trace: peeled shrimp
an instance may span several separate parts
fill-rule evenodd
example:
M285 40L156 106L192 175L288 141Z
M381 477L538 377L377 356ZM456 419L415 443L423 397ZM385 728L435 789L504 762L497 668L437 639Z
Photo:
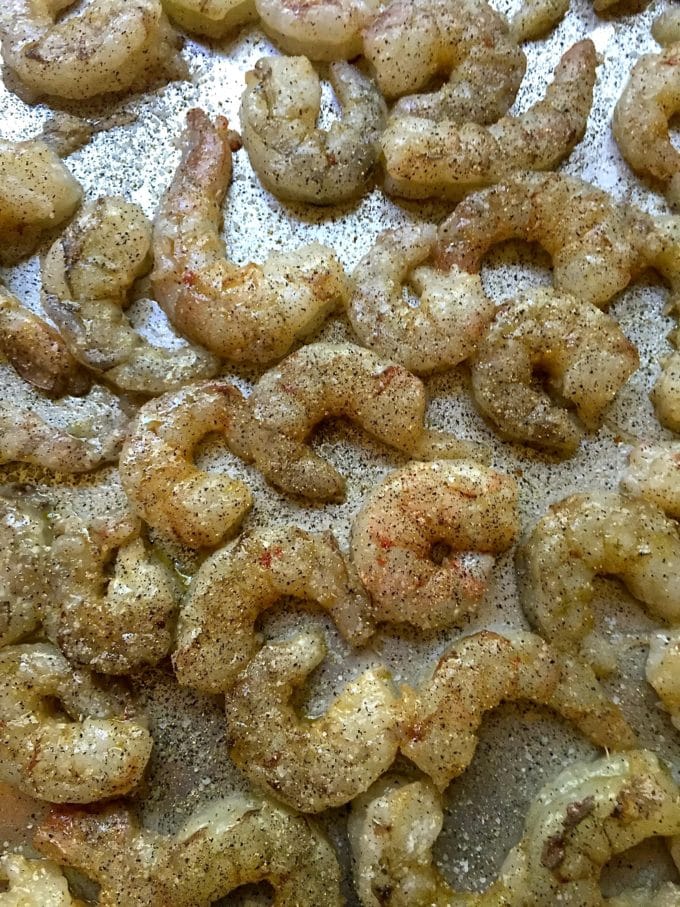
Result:
M645 888L632 889L609 899L606 901L607 907L677 907L680 903L680 886L670 882L665 882L655 891Z
M52 246L43 263L44 307L57 325L69 349L75 358L116 386L132 392L155 394L180 387L192 379L212 377L219 369L219 361L204 350L190 345L171 350L151 345L134 330L125 316L126 295L136 278L148 269L151 244L151 225L139 207L117 197L105 197L87 205L59 240Z
M625 491L645 499L675 519L680 519L680 441L661 444L644 443L636 446L630 453L627 471L621 483Z
M353 560L360 577L373 599L374 619L382 621L404 622L426 629L453 625L463 616L476 608L487 590L495 555L510 548L518 532L517 487L512 478L471 461L465 462L434 461L430 463L415 463L389 474L364 503L353 524L351 546ZM445 546L440 558L436 557L437 545Z
M349 836L355 863L355 884L363 907L525 907L559 904L568 907L604 907L618 902L603 898L598 878L604 866L614 856L650 837L676 835L680 826L680 795L672 777L651 751L639 750L621 755L609 755L591 763L575 763L542 789L529 808L522 839L509 853L500 870L498 881L482 893L454 891L435 866L432 849L445 820L440 795L427 780L410 781L397 775L387 775L354 802L349 822ZM656 902L642 901L647 907Z
M299 716L290 701L295 691L324 658L326 647L321 634L307 633L285 642L265 646L256 655L226 694L225 703L231 757L252 782L296 809L305 812L317 812L346 803L365 790L392 764L398 749L397 724L400 704L388 672L385 668L367 670L346 686L322 716L311 718Z
M388 99L409 95L397 103L393 112L437 120L446 119L458 124L469 122L490 124L502 117L512 105L526 68L525 55L510 36L507 21L484 0L461 0L455 4L445 0L391 0L364 32L364 54L373 66L380 89ZM450 76L440 90L418 95L410 94L425 87L440 72Z
M332 617L343 636L355 645L363 643L372 631L365 594L359 583L355 581L331 533L311 534L295 527L285 527L242 538L237 547L218 551L203 563L194 578L180 614L173 663L180 683L214 694L228 689L259 648L261 639L255 628L258 615L287 595L316 603Z
M516 41L521 42L533 40L543 37L548 33L564 18L570 7L570 0L523 0L522 4L511 20L511 34Z
M274 907L341 907L340 870L332 846L311 820L253 795L231 795L193 814L175 835L164 835L142 828L128 807L119 803L95 810L56 809L39 827L34 843L42 852L98 881L100 888L98 907L208 907L241 885L266 881L274 888Z
M240 268L227 260L219 231L222 203L231 179L232 153L227 121L219 116L214 126L203 111L196 109L187 114L187 129L183 137L183 156L172 183L161 201L154 227L155 270L151 276L156 298L178 330L217 355L240 363L269 363L282 357L296 341L313 332L347 295L347 279L335 254L327 247L312 243L293 252L271 254L263 266L250 263Z
M646 677L649 682L670 714L673 725L680 731L680 630L674 630L669 632L659 632L651 635L649 652L646 664Z
M57 21L61 13L73 5L73 0L5 0L0 18L3 60L22 85L35 94L78 100L109 93L143 87L156 77L183 78L187 69L178 54L179 41L165 17L159 0L91 0L83 10L68 18Z
M477 736L484 714L506 700L526 700L547 706L574 723L581 732L599 746L614 749L627 749L635 743L635 735L618 708L608 699L591 669L577 660L563 655L534 634L507 631L504 635L489 631L483 631L459 640L441 657L431 679L418 689L402 688L404 699L401 729L401 751L442 789L454 778L462 774L472 761L477 745Z
M612 123L612 130L622 155L635 172L658 181L664 188L669 201L674 206L680 205L680 154L673 145L669 133L669 119L680 110L680 44L673 44L658 54L647 54L640 57L633 67L630 77L615 107Z
M58 865L52 861L27 859L19 854L5 853L0 856L0 878L6 879L9 887L0 894L0 907L85 907L84 903L74 899L70 894L67 881Z
M250 399L252 410L260 426L270 432L276 432L295 443L305 445L314 427L327 417L349 417L379 441L413 456L425 459L471 455L479 446L456 440L453 436L425 428L426 397L423 383L400 365L381 359L370 351L351 344L316 343L304 346L262 376L255 386ZM308 462L294 463L295 473L286 461L272 468L272 448L255 452L255 463L271 481L287 490L315 500L341 500L344 495L345 481L334 468L308 448Z
M637 350L627 339L615 320L592 305L548 289L534 289L499 309L472 362L471 369L473 394L482 413L490 419L502 437L569 456L575 453L583 435L583 426L592 429L599 427L606 409L622 386L639 365ZM534 383L534 372L538 369L547 374L558 399L574 405L578 419Z
M142 721L127 716L109 696L100 691L86 673L74 670L55 647L45 644L13 646L0 650L0 708L3 718L0 728L0 778L35 798L54 802L87 803L129 793L141 779L151 752L152 740ZM55 699L60 702L63 712L54 706Z
M161 0L164 9L168 16L181 27L190 32L214 38L222 38L237 27L256 18L254 0Z
M362 48L361 32L371 21L381 6L381 0L291 0L255 0L256 9L264 29L287 54L303 54L313 60L341 60L352 59L360 53Z
M655 616L672 625L680 624L680 589L676 580L680 572L680 540L677 525L653 505L641 499L627 498L608 492L592 492L571 496L554 505L535 527L521 548L519 563L522 580L522 602L526 614L542 635L563 650L577 650L595 622L590 603L594 594L593 580L598 575L616 576L622 580L632 594Z
M671 291L668 308L676 317L680 315L680 217L676 216L654 218L654 230L649 237L647 257L649 265L653 267L663 276ZM662 359L662 371L650 395L660 422L672 431L680 432L680 351L676 350L670 355ZM680 346L680 329L676 329L670 337L676 347Z
M657 42L665 46L678 42L680 42L680 10L671 6L653 20L651 31Z
M278 198L320 205L337 204L361 195L367 186L377 161L380 135L384 127L386 108L381 96L371 81L356 68L345 62L332 64L329 68L330 81L342 108L342 115L327 131L316 126L321 101L321 88L318 76L307 57L263 57L246 76L246 89L241 100L240 119L244 146L261 183Z
M434 122L423 117L397 114L391 118L382 137L386 191L407 198L447 197L458 199L474 188L497 182L519 171L553 170L571 151L584 135L592 101L592 94L596 76L597 56L592 42L584 39L564 53L543 99L518 117L506 116L488 127L469 122L462 125L446 120Z
M493 315L493 305L485 293L478 274L469 274L455 265L447 269L438 269L431 263L437 244L437 230L434 225L418 224L382 232L353 272L353 292L348 305L348 317L362 344L420 374L453 367L472 353ZM419 304L414 307L405 303L402 290L407 281L410 289L419 295Z

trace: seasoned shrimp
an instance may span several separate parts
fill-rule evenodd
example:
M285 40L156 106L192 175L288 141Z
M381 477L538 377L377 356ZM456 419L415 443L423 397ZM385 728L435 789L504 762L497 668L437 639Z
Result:
M375 620L409 623L423 629L450 626L477 607L487 590L495 555L512 546L519 529L517 511L517 486L512 478L471 461L465 462L434 461L430 463L415 463L389 474L364 503L353 524L351 543L352 556L359 576L372 597Z
M472 189L497 182L519 171L553 170L571 151L584 135L592 101L592 94L596 76L597 57L593 43L585 39L564 53L543 99L519 116L505 116L493 125L486 127L469 122L462 125L448 120L433 122L420 116L394 114L382 136L386 192L409 198L446 197L458 199Z
M624 490L636 496L642 497L675 519L680 519L680 441L661 444L642 443L637 446L630 452L627 471L621 483Z
M653 35L657 42L665 46L675 43L680 42L680 10L676 7L670 7L658 16L652 24L651 30Z
M507 21L484 0L463 0L454 4L446 0L392 0L364 31L364 54L373 66L380 89L388 99L410 94L397 103L394 110L400 115L411 115L437 120L446 119L458 124L473 122L486 125L494 122L504 115L513 103L526 69L525 55L510 36ZM433 77L444 72L450 77L438 91L417 95L411 93L427 87Z
M219 234L222 204L232 175L232 152L227 121L219 116L214 126L202 110L194 109L187 114L187 129L183 137L183 156L170 187L164 195L155 221L153 241L155 264L152 280L156 298L176 328L214 353L235 362L265 364L281 358L295 342L313 332L347 296L347 278L335 254L325 246L311 244L292 252L271 254L263 266L250 263L240 268L225 259L225 246Z
M0 856L0 878L5 879L8 885L7 890L0 893L0 907L85 907L84 903L73 898L70 894L67 881L58 865L52 861L27 859L19 854L5 853Z
M57 649L47 644L10 646L0 651L0 708L3 718L0 728L0 778L35 798L55 802L86 803L122 795L132 790L141 779L151 752L152 742L149 732L139 719L128 717L128 706L123 710L111 698L96 687L88 674L73 669ZM53 705L58 700L63 711Z
M523 0L522 4L511 20L511 34L516 41L521 42L533 40L543 37L549 32L564 18L570 7L570 0Z
M79 395L87 390L90 382L85 372L71 354L59 333L20 303L18 299L0 285L0 351L11 363L21 377L50 396L59 397L69 394Z
M355 645L363 643L372 631L367 600L362 588L353 577L331 533L311 534L295 527L268 530L241 540L236 548L220 550L204 562L194 578L180 612L173 662L179 682L210 693L225 691L259 648L261 638L254 628L258 615L287 595L316 603L332 617L343 636Z
M502 437L569 456L575 453L583 435L583 426L592 430L600 425L606 408L639 364L637 350L625 336L616 321L592 305L548 289L534 289L499 309L472 362L471 369L473 394L481 411L494 425ZM578 419L535 384L534 375L537 368L546 373L558 399L574 405Z
M264 29L287 54L303 54L313 60L343 60L352 59L360 53L362 48L361 32L372 20L381 6L381 0L301 0L255 0L256 9Z
M647 252L648 264L659 272L663 276L671 291L668 308L676 317L680 315L680 216L668 216L654 218L654 227L649 239ZM670 355L662 359L662 371L650 395L660 422L672 431L680 432L680 351L676 350ZM680 329L675 329L670 338L677 348L680 344Z
M237 27L256 18L256 13L254 0L161 0L164 9L168 16L181 27L190 32L214 38L222 38Z
M98 907L208 907L239 886L267 880L274 889L274 907L341 907L340 870L333 848L312 820L256 796L231 795L193 814L175 836L163 835L142 828L126 804L115 804L96 810L54 809L38 828L34 844L45 854L91 877L100 884Z
M294 472L286 462L271 464L272 448L254 451L256 466L274 483L289 491L315 500L341 500L344 495L345 481L334 469L305 445L315 425L328 417L344 416L350 418L379 441L413 456L425 459L478 454L480 446L457 440L449 434L425 428L426 397L423 383L400 365L381 359L370 351L351 344L316 343L305 346L263 375L257 383L250 398L252 410L260 426L306 448L309 452L308 462L294 463Z
M367 670L345 687L323 715L313 718L299 716L290 701L295 691L324 658L326 649L322 635L308 632L288 641L265 646L260 650L226 694L225 703L231 757L252 782L301 812L317 812L346 803L365 790L391 765L398 751L397 723L400 713L400 704L388 672L385 668Z
M498 881L482 893L454 891L435 866L432 849L445 819L440 795L427 780L410 781L397 775L387 775L354 802L349 822L349 836L355 863L354 881L363 907L521 907L559 904L565 907L602 907L618 903L603 897L598 880L603 867L614 856L650 837L676 835L680 826L680 794L672 778L651 751L639 750L621 755L609 755L591 763L575 763L541 790L528 811L522 839L509 853L500 870ZM667 901L641 901L647 907Z
M669 632L659 632L651 635L649 652L646 664L646 677L649 682L670 714L672 723L680 731L680 630L674 630Z
M327 131L316 127L322 97L319 77L306 57L279 57L263 57L246 76L246 89L241 100L240 119L244 146L261 183L278 198L320 205L341 203L362 194L366 188L375 167L379 151L379 138L385 124L386 107L372 81L350 64L342 62L331 64L329 71L330 82L342 107L342 115Z
M607 907L677 907L680 903L680 886L670 882L666 882L655 891L645 888L632 889L609 899L606 901Z
M572 495L552 507L537 524L520 550L519 564L522 581L522 602L525 613L542 634L556 646L567 651L577 649L592 628L594 621L591 604L594 593L593 579L603 574L620 578L632 594L655 616L672 625L680 625L680 588L676 580L680 572L680 541L677 525L653 505L641 499L627 498L607 491Z
M75 358L113 384L125 390L148 394L156 394L180 387L193 379L212 377L219 370L219 361L204 350L190 345L171 350L151 345L134 330L125 316L126 295L136 278L150 266L151 225L139 207L117 197L104 197L86 206L60 239L52 246L43 263L44 307L57 325L69 349Z
M650 177L663 186L670 203L675 206L680 205L680 154L673 145L669 133L669 119L680 110L680 44L673 44L658 54L643 55L634 65L629 79L614 109L612 129L622 155L635 172L642 176Z
M447 269L435 268L431 260L437 247L437 230L432 224L418 224L382 232L353 272L353 291L347 310L352 327L362 343L382 356L395 360L414 373L422 374L455 366L472 353L493 315L493 305L485 293L478 274L469 274L455 265ZM407 284L420 298L416 307L405 304L402 287Z
M73 5L73 0L5 0L0 18L1 53L5 64L24 87L36 95L78 100L144 86L157 77L184 78L187 69L178 54L180 43L165 17L159 0L92 0L82 11L57 22L61 13Z
M599 746L615 749L626 749L635 744L635 736L617 706L608 699L591 669L574 658L562 655L538 636L530 633L507 632L503 635L488 631L482 631L457 641L440 659L431 679L418 689L403 688L403 716L401 724L401 750L442 789L454 778L462 774L472 761L477 745L477 735L485 712L492 710L505 700L526 700L547 706L574 723L581 732Z

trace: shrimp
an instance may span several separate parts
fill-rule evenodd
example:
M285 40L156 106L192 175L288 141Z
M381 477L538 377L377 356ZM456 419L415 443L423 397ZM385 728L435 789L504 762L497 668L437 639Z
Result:
M301 812L317 812L346 803L365 790L391 765L398 751L397 726L401 706L386 668L369 669L344 688L323 716L311 718L299 716L290 701L295 691L326 655L326 645L319 633L305 633L285 642L263 646L224 697L231 757L252 782Z
M434 268L431 260L436 251L437 231L433 225L419 224L382 232L353 272L353 291L347 310L352 327L362 343L382 356L395 360L414 373L423 374L453 367L468 357L474 350L493 315L493 305L485 294L479 274L469 274L454 265L447 269ZM415 307L405 304L402 287L408 282L408 287L419 295L419 305Z
M669 119L680 110L680 44L673 44L658 54L647 54L640 57L633 67L630 77L614 109L612 130L622 155L635 172L658 182L665 190L669 202L675 206L680 205L680 154L673 145L669 133Z
M160 0L92 0L81 12L58 22L59 14L73 5L73 0L6 0L0 19L1 49L5 64L22 85L35 96L47 96L73 100L81 100L105 94L144 87L157 77L182 78L186 77L186 68L178 52L181 43L163 14Z
M680 731L680 631L676 629L669 632L659 632L651 635L649 651L646 666L646 677L649 682L670 714L673 725Z
M547 706L574 723L581 732L599 746L614 749L627 749L635 744L635 736L618 707L608 699L591 669L576 659L564 655L532 633L507 631L503 635L485 630L459 640L441 657L431 678L418 689L402 688L403 710L400 745L402 752L433 780L442 791L452 779L461 775L472 761L477 745L477 736L484 713L493 709L506 700L526 700Z
M443 826L444 814L440 794L426 779L411 780L395 774L384 777L353 803L348 828L354 860L354 881L363 907L416 907L532 907L559 904L569 907L603 907L618 901L603 898L598 876L609 859L648 838L675 835L680 827L680 794L670 775L651 751L639 750L620 755L608 755L592 763L575 763L564 770L556 779L543 787L529 808L521 841L511 850L500 869L498 880L482 893L453 891L435 865L432 848ZM645 907L657 902L645 900Z
M454 4L445 0L392 0L364 32L364 53L374 69L379 87L387 98L406 96L395 105L394 112L437 120L445 119L457 124L472 122L488 125L504 115L513 103L526 69L526 57L510 35L506 20L484 0L465 0ZM446 73L450 77L438 91L417 95L410 94L426 87L438 73Z
M471 364L472 390L480 410L494 425L502 437L568 456L575 453L583 435L583 426L593 430L600 425L606 408L626 381L639 365L638 351L625 336L616 321L592 305L548 289L534 289L499 309ZM546 373L559 401L566 401L576 408L577 419L535 384L534 375L537 368Z
M302 54L314 60L345 60L355 58L362 50L362 29L370 23L381 6L381 0L255 0L255 4L262 26L270 37L288 54Z
M671 291L668 309L676 315L680 314L680 217L676 216L654 218L654 229L649 238L647 257L649 265L653 267L663 276ZM660 422L672 431L680 432L680 351L676 350L669 356L662 359L662 371L650 395ZM670 337L676 347L680 344L680 329L676 329Z
M217 39L224 37L239 26L256 19L255 0L161 0L164 10L170 19L189 32Z
M670 882L666 882L655 891L645 888L632 889L609 899L606 901L607 907L676 907L680 902L680 886Z
M642 497L675 519L680 519L680 441L661 444L642 443L632 449L629 456L628 467L621 484L622 488L632 495Z
M263 375L254 387L250 400L253 413L260 426L306 448L310 452L307 462L294 463L295 471L284 461L274 470L269 460L272 456L271 445L263 450L254 448L255 463L270 481L289 491L316 500L342 500L346 482L334 469L306 446L307 439L315 426L327 417L345 416L351 418L376 439L408 454L425 459L473 455L479 452L479 445L457 440L447 433L426 429L424 425L426 404L425 389L421 381L401 366L380 358L370 351L351 344L316 343L305 346Z
M655 506L641 499L627 498L608 491L573 495L554 505L535 527L520 549L518 563L521 579L521 598L526 615L545 637L562 650L575 651L593 627L594 619L591 603L594 594L593 579L603 574L620 578L629 590L653 615L672 625L680 625L680 590L676 581L680 570L680 539L676 524Z
M128 806L118 803L96 810L56 809L39 825L34 844L44 854L93 878L100 886L98 905L107 907L208 907L240 885L265 881L273 885L275 907L341 907L340 870L333 848L313 821L255 795L226 797L193 814L175 835L164 835L142 828Z
M58 865L52 861L28 859L18 854L4 853L0 858L0 877L6 879L9 887L0 894L0 907L85 907L84 902L74 899L70 894L67 881Z
M261 639L255 628L258 615L287 595L316 603L330 615L345 639L355 645L362 644L372 632L368 603L364 592L339 550L331 533L312 534L295 527L285 527L242 538L237 547L218 551L203 563L194 578L180 613L173 663L179 682L206 692L215 693L227 690L258 650Z
M653 36L657 42L664 46L680 42L680 10L672 7L667 9L653 20L651 31Z
M157 300L179 331L217 355L237 363L268 364L284 356L295 342L316 330L331 311L344 301L348 290L346 274L332 250L314 243L292 252L271 254L263 266L252 263L239 267L226 260L224 244L219 235L222 203L231 179L232 155L227 121L219 116L214 126L203 111L196 109L187 114L187 129L182 139L183 156L170 187L163 196L154 226L153 246L156 266L151 278Z
M584 135L591 106L596 73L597 57L592 41L585 40L576 44L563 55L543 99L519 116L506 116L490 126L444 120L434 122L421 116L394 114L382 136L386 192L408 198L447 197L458 199L473 189L500 181L519 171L553 170L571 151Z
M137 393L156 394L180 387L189 380L212 377L219 369L219 361L204 350L190 345L171 350L151 345L134 330L123 313L126 294L137 277L148 269L151 243L151 225L139 207L117 197L104 197L86 206L60 239L53 245L43 262L44 307L59 329L72 355L79 361L117 387Z
M72 668L56 648L47 644L10 646L0 651L0 708L3 718L0 728L0 778L35 798L54 802L87 803L128 793L140 782L153 746L151 736L140 719L129 717L129 704L123 712L117 703L97 688L89 675ZM54 705L55 700L60 702L63 712Z
M511 20L510 28L513 38L518 42L531 41L546 36L564 17L570 8L570 0L523 0L522 4Z
M281 199L324 205L341 203L361 195L367 187L375 167L379 151L379 138L385 124L386 107L374 84L356 68L342 61L329 66L330 82L342 107L342 115L327 131L316 126L321 104L321 88L318 75L306 57L263 57L246 76L246 89L241 100L240 115L243 142L253 167L265 188Z
M517 510L517 486L512 478L471 461L465 462L434 461L430 463L414 463L392 473L374 490L357 515L352 528L351 545L352 557L360 578L373 598L374 619L382 621L405 622L424 629L453 626L462 617L475 609L487 590L495 555L512 546L519 529Z

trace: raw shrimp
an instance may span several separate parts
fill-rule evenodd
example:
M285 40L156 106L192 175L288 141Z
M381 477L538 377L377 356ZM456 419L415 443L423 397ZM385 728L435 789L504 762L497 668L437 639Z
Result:
M256 18L256 13L254 0L161 0L164 9L168 16L181 27L190 32L214 38L222 38L239 26Z
M487 590L495 556L512 546L519 529L517 510L517 487L513 478L471 461L465 462L434 461L430 463L414 463L392 473L374 490L359 512L352 527L351 551L359 576L372 597L374 618L379 621L405 622L424 629L450 626L476 608Z
M635 744L635 736L617 706L608 699L591 669L574 658L562 655L533 633L506 631L503 635L485 630L459 640L441 657L430 680L417 689L403 688L403 717L401 723L401 751L442 789L454 778L462 774L472 761L477 745L477 735L485 712L492 710L505 700L526 700L547 706L574 723L581 732L599 746L614 749L626 749Z
M494 122L504 115L513 103L526 69L526 57L510 36L507 21L484 0L461 0L455 4L446 0L392 0L364 31L364 54L373 66L380 89L387 98L410 95L397 103L394 109L399 115L413 115L437 120L446 119L458 124L473 122L486 125ZM427 86L439 72L450 76L440 90L415 96L410 94Z
M649 682L670 714L673 725L680 731L680 630L674 630L669 632L659 632L651 635L649 652L646 664L646 677Z
M314 60L341 60L352 59L362 51L361 30L370 23L382 5L380 0L293 0L255 0L256 9L264 29L287 54L302 54Z
M347 278L335 254L325 246L310 244L293 252L272 253L262 267L253 263L238 267L225 258L225 246L219 234L223 201L232 176L232 139L225 118L218 117L214 126L202 110L194 109L187 114L187 128L182 139L183 156L173 180L161 202L154 226L155 269L152 278L156 298L177 329L215 354L239 363L266 364L281 358L295 342L313 332L347 296Z
M270 530L243 538L236 548L220 550L204 562L195 576L181 609L173 662L179 682L206 692L216 693L228 689L259 648L262 639L255 629L258 615L284 597L291 596L316 603L330 615L345 638L355 645L362 644L373 630L368 616L369 606L360 584L352 574L331 533L311 534L295 526Z
M80 12L57 22L61 13L74 5L73 0L5 0L0 18L3 61L24 88L35 95L77 100L143 87L157 77L184 78L187 69L178 54L180 43L163 13L160 0L93 0Z
M340 870L332 847L312 820L256 796L231 795L193 814L175 835L170 836L143 829L125 804L115 804L96 810L55 809L39 827L34 842L41 852L95 879L100 885L98 907L208 907L239 886L267 880L274 889L274 907L341 907Z
M239 391L226 381L215 380L191 385L149 401L141 408L124 444L119 463L121 482L137 514L163 536L191 547L214 546L227 534L238 527L252 506L252 494L245 484L224 474L212 474L200 470L192 460L193 449L209 434L219 432L236 455L247 447L244 437L245 402Z
M241 100L240 119L244 146L261 183L278 198L320 205L337 204L361 195L367 187L377 161L380 135L385 126L386 108L381 96L370 79L348 63L333 63L329 68L330 82L342 107L342 115L326 130L316 127L321 101L321 88L318 75L306 57L279 57L263 57L246 76L246 89Z
M472 390L478 406L504 439L524 442L568 457L575 453L583 435L583 426L592 430L600 425L605 411L619 390L639 365L637 350L625 336L616 321L588 302L582 302L549 289L534 289L499 309L471 364ZM534 374L539 369L548 376L550 389L555 391L558 401L566 401L575 407L578 419L535 383Z
M446 433L425 428L426 397L424 384L404 368L356 345L316 343L305 346L263 375L257 383L250 398L252 410L260 426L270 432L275 432L304 447L314 427L325 418L343 416L350 418L379 441L415 457L423 458L471 456L480 452L480 445L458 440ZM272 447L254 452L256 464L271 482L287 490L315 500L343 500L345 481L330 464L323 460L308 447L309 459L294 472L285 461L271 468Z
M630 453L627 470L621 484L623 489L633 495L642 497L675 519L680 519L680 441L656 444L646 443L637 445Z
M43 263L44 307L57 325L69 349L75 358L113 384L125 390L148 394L156 394L180 387L189 380L212 377L219 369L219 361L204 350L190 345L171 350L151 345L134 330L125 316L126 296L133 283L150 266L151 225L139 207L116 197L104 197L86 206L60 239L52 246Z
M129 793L141 779L152 749L151 736L141 720L130 717L129 704L124 707L96 687L88 674L72 668L57 648L47 644L10 646L0 651L0 708L3 718L0 728L0 778L35 798L54 802L87 803Z
M548 640L561 649L576 651L594 625L591 603L594 593L593 580L598 575L617 576L651 614L672 625L680 625L680 588L676 580L680 572L680 539L677 525L655 506L641 499L627 498L615 493L594 491L569 497L551 507L549 511L537 524L520 550L518 564L520 569L522 605L529 619Z
M676 8L670 7L663 12L653 21L651 30L654 37L660 44L666 46L680 41L680 10Z
M615 107L612 122L612 130L622 155L635 172L642 176L650 177L663 186L670 204L680 206L680 154L673 145L669 133L669 119L680 110L680 44L673 44L658 54L647 54L640 57L633 67L630 77Z
M479 274L469 274L455 265L447 269L435 268L431 260L437 247L437 230L434 225L418 224L381 232L373 246L356 267L353 274L353 291L347 310L351 324L362 344L420 374L453 367L472 353L493 315L493 305L485 294ZM406 283L419 297L419 305L407 305L402 294Z
M70 894L67 881L58 865L52 861L28 859L18 854L4 853L0 858L0 877L6 880L8 884L7 890L0 893L0 907L85 907L84 903L74 899Z
M603 867L614 856L650 837L676 835L680 826L680 793L668 772L651 751L639 750L620 755L609 755L594 762L572 764L538 793L528 812L521 841L507 855L496 882L483 893L453 891L435 865L432 848L442 828L444 815L441 797L428 780L410 780L397 775L387 775L354 802L349 822L349 836L355 863L354 881L363 907L416 907L529 907L558 904L568 907L602 907L618 903L603 897L598 880ZM657 902L645 900L645 907Z
M500 181L519 171L553 170L571 151L584 135L591 106L596 73L597 57L593 43L587 39L576 44L564 54L543 99L519 116L505 116L492 126L483 126L470 122L461 125L448 119L435 122L420 116L394 114L382 137L386 192L409 198L446 197L457 199L473 189Z
M344 688L322 716L311 718L298 715L291 702L294 693L324 658L327 646L319 633L304 633L288 641L264 646L247 666L225 697L230 756L252 782L301 812L317 812L344 804L369 787L393 762L398 750L397 724L400 713L400 704L389 673L385 668L368 669Z

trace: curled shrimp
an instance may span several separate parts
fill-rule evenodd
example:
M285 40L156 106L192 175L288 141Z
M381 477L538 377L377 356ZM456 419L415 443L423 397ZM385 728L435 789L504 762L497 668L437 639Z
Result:
M471 455L478 452L479 446L457 440L448 434L425 428L426 395L423 383L404 368L356 345L316 343L304 346L262 376L255 386L249 401L259 426L301 446L309 452L308 460L294 463L272 461L271 445L263 450L254 450L256 464L269 480L288 491L316 500L341 500L344 495L345 481L332 466L315 454L306 444L313 428L325 418L341 416L349 417L379 441L413 456L425 459Z
M22 85L35 95L79 100L144 86L160 75L183 79L186 69L178 54L179 42L163 13L160 0L92 0L81 12L57 22L60 14L73 5L73 0L7 0L0 16L3 61Z
M52 861L27 859L19 854L5 852L0 858L0 877L7 881L8 888L0 894L0 907L86 907L82 902L73 898L70 893L67 881L58 865Z
M571 47L561 59L543 99L519 116L505 116L490 127L468 122L462 125L445 119L435 123L421 116L394 114L381 139L385 171L385 188L390 193L409 198L446 197L458 199L472 189L500 181L519 171L553 170L571 151L584 135L592 101L592 94L596 76L597 56L592 41L584 40Z
M47 644L10 646L0 651L0 703L3 719L0 729L0 777L34 798L56 802L87 803L128 793L140 782L151 752L152 742L149 732L139 719L128 717L110 697L99 690L88 674L73 669L57 649ZM64 712L55 707L54 701L60 702Z
M303 812L317 812L346 803L365 790L392 764L398 749L397 724L400 704L386 668L369 669L344 688L322 716L311 718L299 716L290 701L295 691L324 658L326 647L321 634L307 633L285 642L263 646L225 695L226 714L231 757L253 783L263 788L285 803Z
M76 359L111 383L125 390L148 394L157 394L179 387L193 379L211 377L219 370L219 361L202 349L189 345L171 350L151 345L134 330L125 316L126 295L136 278L148 269L151 244L151 225L139 207L117 197L105 197L87 205L45 257L42 270L45 308L58 327L71 353Z
M680 731L680 631L676 629L671 631L653 633L650 638L649 652L646 664L646 676L648 681L669 713L674 726Z
M432 224L418 224L381 232L373 246L356 267L352 275L353 291L347 310L352 327L363 344L382 356L395 360L413 372L422 374L455 366L472 353L493 315L493 305L485 293L478 274L469 274L455 265L445 270L435 267L432 261L437 245L437 229ZM402 287L408 282L409 288L419 295L419 304L415 307L405 304Z
M255 5L263 28L287 54L302 54L314 60L345 60L355 58L362 50L361 30L369 24L380 8L382 0L293 0L255 0Z
M256 18L254 0L161 0L165 12L174 22L187 31L213 38L222 38L239 26Z
M546 706L573 722L582 733L599 746L614 749L626 749L635 744L635 736L618 707L608 699L591 669L576 659L561 654L537 635L530 633L482 631L459 640L441 657L431 678L416 690L403 687L403 717L401 723L401 751L442 789L454 778L462 774L472 761L477 745L477 736L484 714L507 700L526 700Z
M364 32L364 54L373 66L380 89L388 99L408 95L396 104L393 112L437 120L446 119L458 124L468 122L487 124L494 122L504 115L513 103L526 69L526 57L510 35L506 20L484 0L464 0L455 4L442 0L391 0ZM438 91L417 95L411 93L426 87L433 77L442 72L450 76Z
M481 893L454 891L434 864L433 846L443 826L444 814L440 793L426 780L412 780L389 774L354 802L349 822L349 836L355 863L354 881L363 907L412 907L417 904L438 907L524 907L559 904L571 907L600 907L617 903L616 899L603 899L598 876L610 858L650 837L675 835L680 825L680 794L670 775L651 751L638 750L619 755L608 755L591 763L574 763L541 789L529 808L521 840L506 857L496 882ZM645 907L657 902L644 900Z
M651 31L653 36L659 44L666 46L680 41L680 10L671 6L653 20Z
M490 419L502 437L569 456L576 451L583 435L583 426L593 430L600 425L606 408L639 364L637 350L625 336L616 321L592 305L548 289L535 289L499 309L471 364L473 394L482 413ZM538 369L546 373L559 401L566 401L575 407L577 419L545 391L535 386L534 373Z
M430 463L414 463L392 473L374 490L359 512L352 527L351 550L357 573L373 598L374 619L408 623L424 629L450 626L477 607L487 589L495 555L510 548L518 532L517 487L512 478L471 461L465 462L434 461Z
M292 252L271 254L263 266L252 263L239 267L226 260L224 244L220 236L221 208L232 174L232 152L227 121L220 116L214 125L202 110L194 109L187 114L187 127L182 140L184 154L171 184L162 199L154 227L155 268L152 278L156 299L179 331L219 356L237 362L266 364L284 356L294 342L313 332L347 295L347 277L332 250L315 243Z
M642 443L633 448L629 456L628 467L621 484L623 489L631 494L645 499L675 519L680 519L680 442L671 442L663 444Z
M295 527L286 527L243 538L235 549L222 549L205 561L194 578L180 613L173 663L179 682L206 692L216 693L228 689L259 648L261 638L254 628L259 614L287 595L316 603L331 616L344 638L356 645L363 643L372 631L365 593L353 576L331 533L311 534Z
M251 163L262 184L278 198L320 205L335 204L360 196L367 186L376 164L379 150L379 139L386 117L385 104L371 80L350 64L342 62L331 64L329 71L330 82L342 107L342 116L326 130L316 127L322 97L319 77L306 56L284 57L263 57L246 76L246 89L241 100L240 117L243 142Z
M208 907L243 884L267 881L273 886L275 907L341 907L340 870L333 848L314 822L260 797L234 795L224 798L193 814L176 834L170 836L143 829L126 804L114 804L98 810L54 809L39 827L34 841L40 851L96 880L100 884L99 906L107 907Z
M635 63L627 83L614 109L612 130L622 155L636 173L653 179L663 186L669 201L674 206L680 205L680 154L673 145L669 133L669 119L680 110L680 44L673 44L658 54L645 54Z

